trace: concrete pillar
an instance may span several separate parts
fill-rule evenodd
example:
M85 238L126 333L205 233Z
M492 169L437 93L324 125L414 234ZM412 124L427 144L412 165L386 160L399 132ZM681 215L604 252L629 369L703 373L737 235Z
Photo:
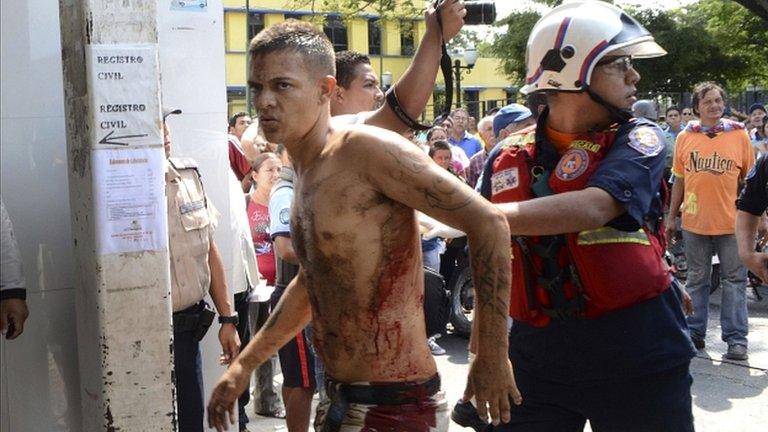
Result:
M164 195L164 157L162 141L156 16L159 3L152 0L135 0L118 2L99 0L60 0L60 15L72 231L78 279L76 303L83 420L83 431L173 431L177 430L171 357L172 339L166 203Z

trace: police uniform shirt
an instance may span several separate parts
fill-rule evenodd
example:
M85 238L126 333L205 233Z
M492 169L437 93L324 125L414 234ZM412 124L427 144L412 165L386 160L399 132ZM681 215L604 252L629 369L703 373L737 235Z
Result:
M212 240L218 213L212 203L207 198L195 162L185 158L171 158L167 164L166 181L166 190L168 213L168 222L171 277L171 290L173 311L176 312L187 308L197 303L205 297L210 287L210 269L208 261L210 245Z
M739 210L747 212L756 216L762 215L768 206L768 156L763 155L757 161L746 177L746 184L737 201L736 205Z

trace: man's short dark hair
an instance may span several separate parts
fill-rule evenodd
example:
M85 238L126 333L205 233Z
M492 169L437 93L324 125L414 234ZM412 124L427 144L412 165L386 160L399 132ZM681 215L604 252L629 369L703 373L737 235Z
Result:
M428 154L430 158L438 151L443 150L451 151L451 148L448 142L443 140L438 140L431 144Z
M229 127L233 128L236 126L237 122L238 119L245 116L250 116L250 114L246 112L242 111L234 114L230 117L229 122Z
M705 94L713 90L717 90L720 94L722 99L725 101L726 99L726 93L722 86L714 82L707 81L696 84L693 89L692 106L693 114L700 115L698 111L698 104Z
M335 68L333 47L327 36L311 23L292 19L266 28L257 34L250 42L249 53L252 59L262 55L283 51L292 51L300 54L309 63L306 69L324 75L335 75Z
M355 51L340 51L335 54L336 76L337 85L347 89L356 77L356 67L362 64L371 64L370 58L366 55Z
M667 108L665 112L665 117L668 117L670 112L673 111L677 111L680 115L682 112L680 108L676 106L671 106Z

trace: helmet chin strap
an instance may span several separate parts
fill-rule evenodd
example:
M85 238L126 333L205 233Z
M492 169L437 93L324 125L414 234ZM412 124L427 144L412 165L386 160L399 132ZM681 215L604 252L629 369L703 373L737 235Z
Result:
M620 123L625 123L629 121L633 116L632 112L628 109L621 109L614 106L610 104L606 101L600 96L596 93L592 91L590 87L586 86L586 91L592 100L606 108L610 114L611 122Z

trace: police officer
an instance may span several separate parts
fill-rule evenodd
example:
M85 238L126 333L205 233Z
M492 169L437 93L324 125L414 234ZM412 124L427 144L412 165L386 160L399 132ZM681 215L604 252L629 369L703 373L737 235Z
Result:
M219 314L219 338L223 352L220 362L227 364L239 353L240 343L236 328L238 318L229 299L222 260L213 238L214 230L218 213L204 191L197 165L190 158L171 158L171 135L166 123L168 115L182 113L177 109L164 111L164 144L167 161L166 182L170 260L171 264L171 285L174 337L174 363L179 419L179 431L184 432L203 431L204 418L202 364L199 342L211 324L214 314L203 298L209 293Z
M535 131L524 131L508 138L489 155L482 183L482 194L498 204L507 217L513 238L513 269L510 314L514 320L510 333L510 355L523 404L512 405L511 423L500 425L497 430L526 431L578 431L589 421L594 431L693 431L689 366L694 350L688 336L678 291L670 288L671 278L664 261L663 204L660 191L664 166L664 135L658 126L644 119L633 119L629 109L636 100L636 84L641 77L632 65L633 58L657 57L666 54L645 28L619 8L601 1L580 1L563 4L542 17L534 27L527 43L527 80L523 93L545 93L548 107L541 113Z

